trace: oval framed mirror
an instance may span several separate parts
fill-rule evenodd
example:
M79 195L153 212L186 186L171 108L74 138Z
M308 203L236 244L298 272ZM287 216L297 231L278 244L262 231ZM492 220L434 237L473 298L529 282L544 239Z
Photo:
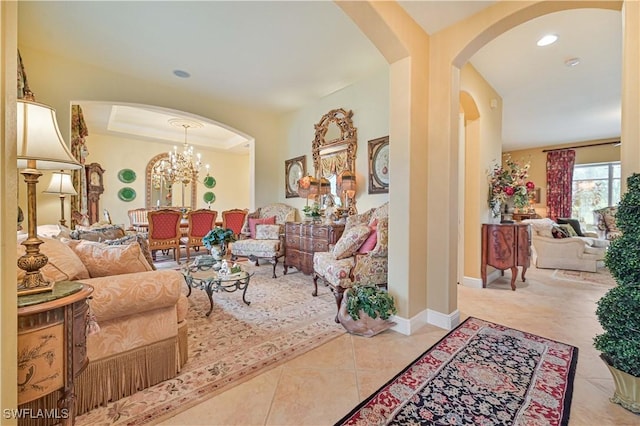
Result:
M331 192L336 202L340 203L341 198L336 189L337 176L345 170L349 170L355 174L355 163L357 147L357 130L353 125L352 118L353 112L341 108L331 110L321 118L320 122L315 125L315 136L312 146L312 153L315 172L317 178L325 177L331 182Z
M193 209L197 209L197 178L195 175L190 184L183 186L179 183L172 185L153 172L163 161L169 161L169 157L168 152L164 152L153 157L148 163L146 167L145 178L146 200L146 208L167 207L184 207ZM184 191L183 195L190 194L189 198L182 197L183 203L180 200L180 194L175 194L181 190ZM179 196L174 201L174 196ZM181 188L172 188L176 186ZM188 205L180 205L187 204L188 201Z

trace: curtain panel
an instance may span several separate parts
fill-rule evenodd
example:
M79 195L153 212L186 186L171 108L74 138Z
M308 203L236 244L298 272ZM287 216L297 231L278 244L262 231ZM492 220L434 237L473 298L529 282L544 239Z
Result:
M573 172L575 161L575 150L560 150L547 152L547 216L556 222L558 217L571 217L572 213L572 184Z

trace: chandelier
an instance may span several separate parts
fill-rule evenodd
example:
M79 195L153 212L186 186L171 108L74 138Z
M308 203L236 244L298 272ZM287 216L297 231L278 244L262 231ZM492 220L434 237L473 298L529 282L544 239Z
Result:
M170 125L184 128L184 142L182 152L178 152L177 146L174 146L173 151L168 151L168 160L163 160L156 164L153 169L152 174L153 185L159 187L161 180L169 188L175 183L179 183L186 185L197 180L201 165L201 153L195 153L193 146L189 145L187 139L187 133L189 128L203 127L203 125L195 121L180 119L172 119L168 121Z

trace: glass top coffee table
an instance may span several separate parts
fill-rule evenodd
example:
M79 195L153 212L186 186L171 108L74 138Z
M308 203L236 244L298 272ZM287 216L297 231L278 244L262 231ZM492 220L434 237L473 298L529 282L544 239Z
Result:
M248 272L241 267L238 272L224 274L219 272L220 263L210 261L209 256L198 256L194 261L184 266L181 271L184 277L189 290L187 296L190 296L192 287L203 290L207 293L211 307L205 316L209 316L213 309L213 301L212 296L213 292L234 292L238 290L243 290L242 299L245 304L250 305L251 302L246 300L246 293L250 279L253 274Z

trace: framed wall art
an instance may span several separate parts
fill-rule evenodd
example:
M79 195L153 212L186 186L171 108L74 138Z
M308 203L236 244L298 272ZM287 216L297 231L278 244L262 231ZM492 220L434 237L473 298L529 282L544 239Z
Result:
M306 155L297 157L285 161L285 194L286 198L290 198L299 197L298 190L298 180L306 175Z
M369 194L382 193L388 193L389 185L389 136L379 138L368 141L369 176Z

